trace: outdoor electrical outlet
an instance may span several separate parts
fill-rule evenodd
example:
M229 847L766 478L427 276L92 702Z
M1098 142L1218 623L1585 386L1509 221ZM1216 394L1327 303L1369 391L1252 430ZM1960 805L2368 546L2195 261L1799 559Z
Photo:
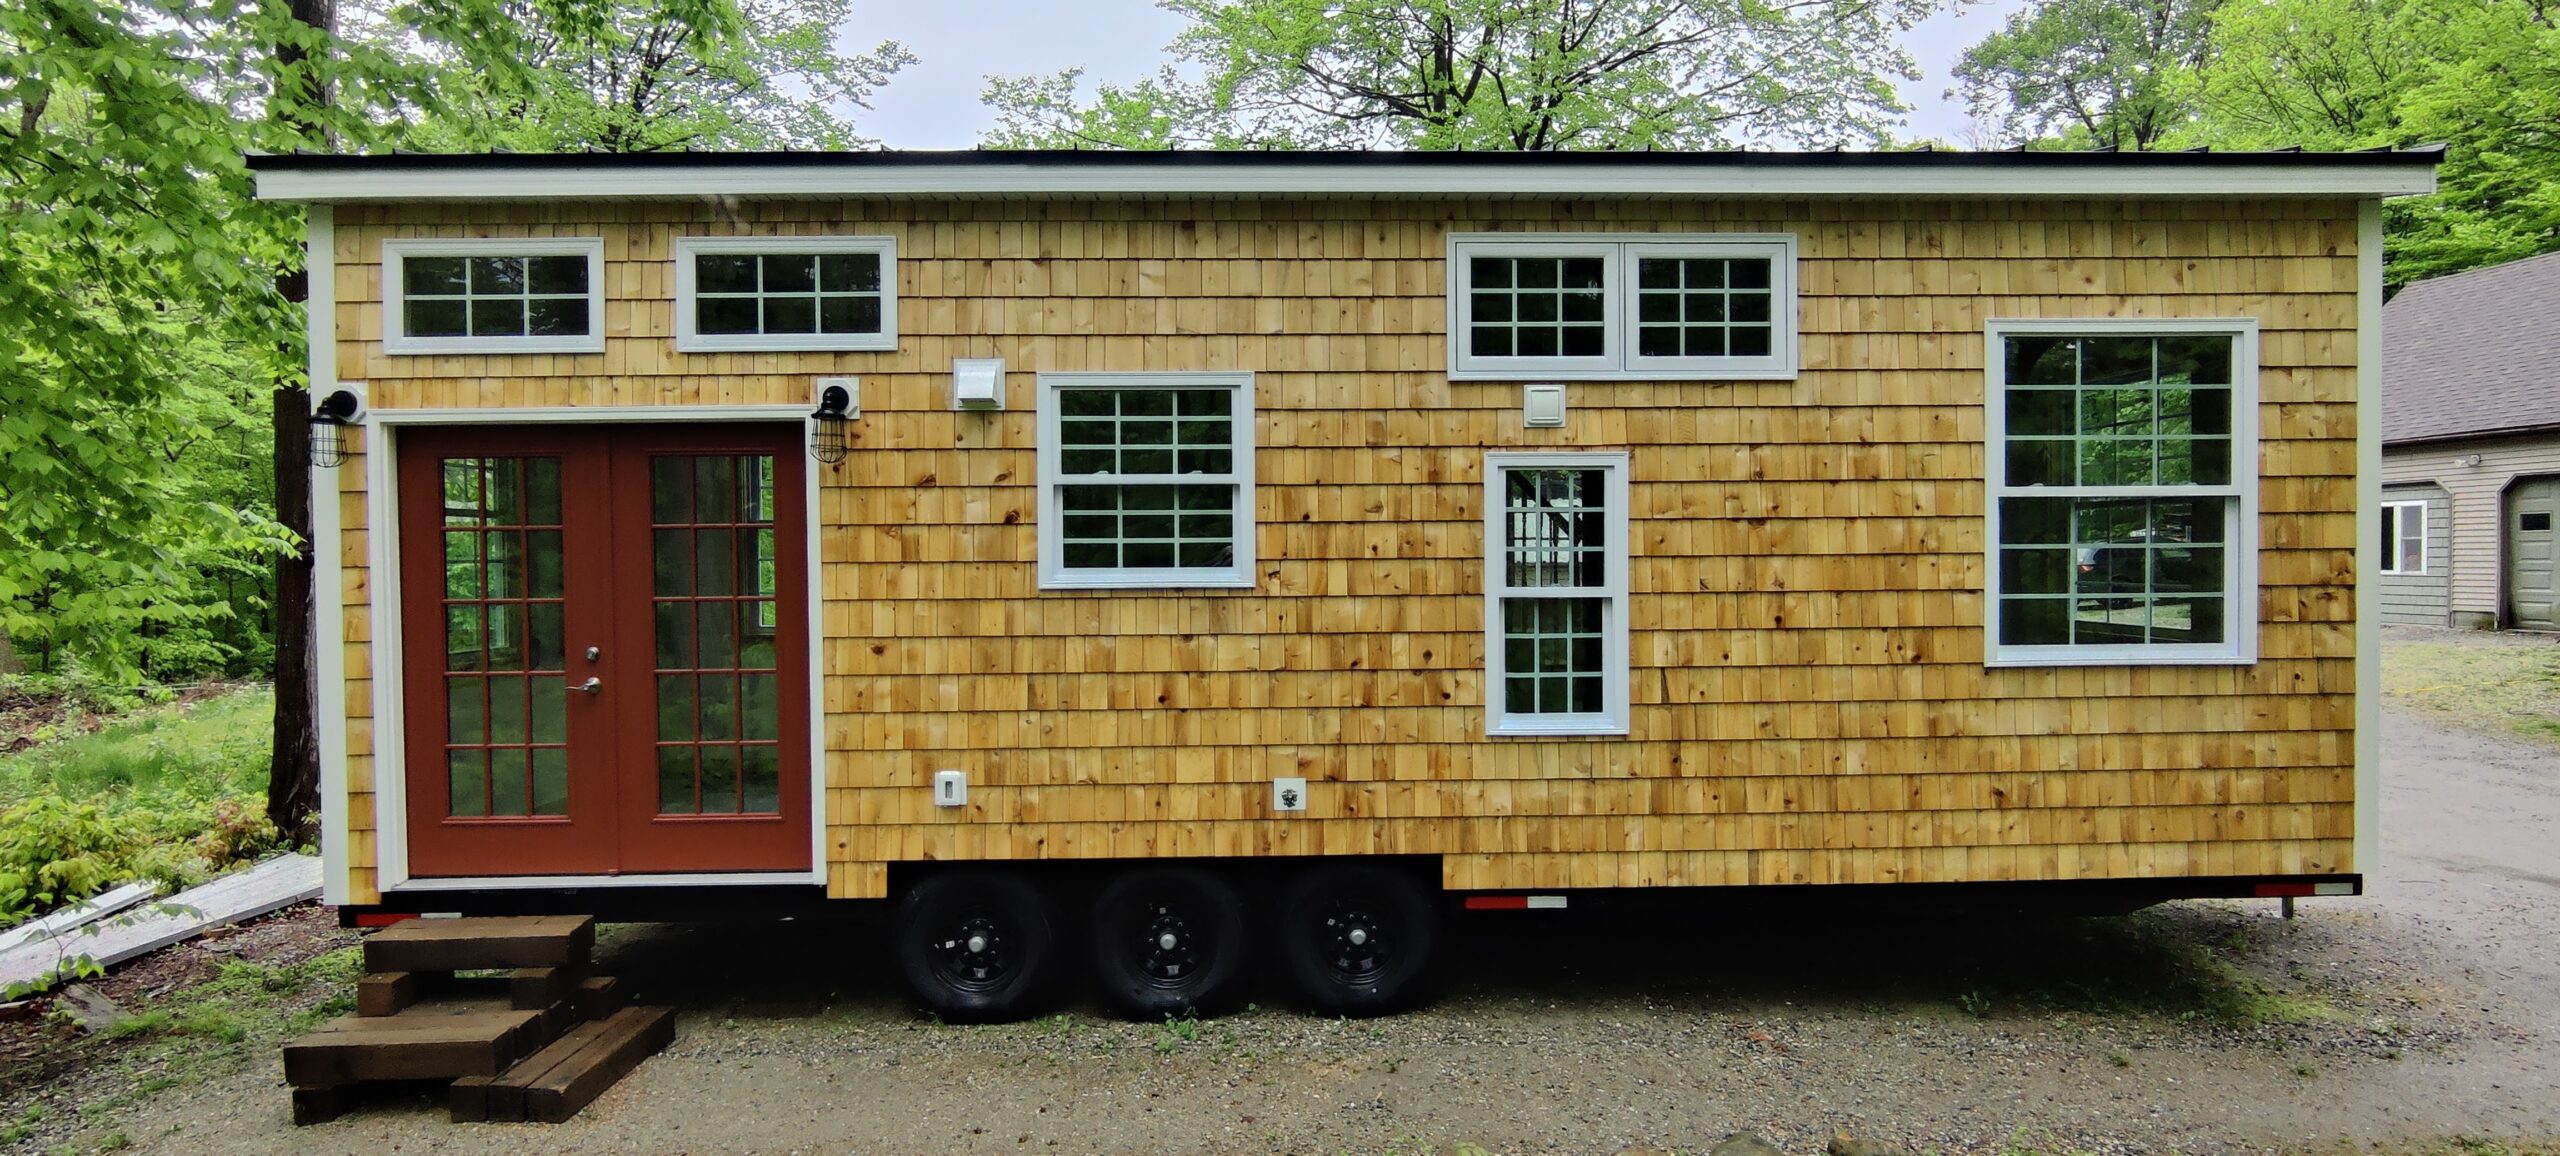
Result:
M1306 807L1306 779L1297 777L1275 778L1273 785L1273 807L1274 811L1291 812L1304 811Z
M942 770L936 772L933 780L934 802L937 807L957 807L965 805L967 800L967 781L965 772L958 770Z

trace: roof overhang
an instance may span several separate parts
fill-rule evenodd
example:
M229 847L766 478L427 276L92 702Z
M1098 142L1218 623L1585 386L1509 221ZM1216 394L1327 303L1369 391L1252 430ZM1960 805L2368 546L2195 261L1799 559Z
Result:
M307 202L753 198L1144 197L1325 197L1601 198L1616 197L2387 197L2433 193L2442 145L2416 149L2344 153L1844 152L1785 153L1183 152L1026 151L763 153L268 155L250 157L260 199Z

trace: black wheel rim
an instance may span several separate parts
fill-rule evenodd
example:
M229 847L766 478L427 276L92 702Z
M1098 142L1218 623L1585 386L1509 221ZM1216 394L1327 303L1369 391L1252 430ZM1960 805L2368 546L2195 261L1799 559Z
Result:
M1151 988L1162 991L1184 991L1195 985L1206 955L1215 945L1205 945L1197 924L1178 907L1166 902L1152 901L1142 907L1143 917L1133 944L1138 977Z
M949 920L928 946L934 976L948 987L977 994L999 989L1011 979L1020 965L1012 934L992 912L972 909Z
M1393 940L1381 926L1382 921L1364 906L1345 902L1328 905L1319 928L1327 973L1337 984L1358 985L1374 981L1385 971L1393 957Z

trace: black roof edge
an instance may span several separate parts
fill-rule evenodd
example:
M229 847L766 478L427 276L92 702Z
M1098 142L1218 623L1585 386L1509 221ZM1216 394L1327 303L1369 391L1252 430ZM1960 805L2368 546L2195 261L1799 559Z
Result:
M2525 425L2491 428L2448 433L2438 433L2394 438L2386 436L2382 444L2385 449L2431 446L2458 442L2490 440L2560 433L2560 423L2537 423Z
M1927 150L1876 152L1719 151L1715 152L1320 151L954 150L516 153L250 154L246 164L257 171L452 171L491 168L560 169L671 169L746 166L881 168L936 165L1039 166L1108 168L1156 165L1243 167L1282 165L1418 168L1492 164L1525 168L1571 168L1622 165L1711 169L1786 166L1838 168L1954 168L1992 166L2066 169L2092 167L2365 167L2442 163L2447 146L2435 142L2404 149L2315 152L2293 149L2257 152L1973 151Z

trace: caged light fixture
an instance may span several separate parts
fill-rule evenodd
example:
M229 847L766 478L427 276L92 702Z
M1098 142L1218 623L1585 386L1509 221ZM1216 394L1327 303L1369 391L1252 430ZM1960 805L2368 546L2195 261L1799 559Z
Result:
M345 463L348 433L360 408L360 400L352 391L341 389L330 393L318 403L311 415L308 442L309 461L314 467L335 468Z
M848 453L853 402L851 392L843 384L828 384L820 391L817 408L810 416L813 424L809 453L818 462L831 464L842 461Z

